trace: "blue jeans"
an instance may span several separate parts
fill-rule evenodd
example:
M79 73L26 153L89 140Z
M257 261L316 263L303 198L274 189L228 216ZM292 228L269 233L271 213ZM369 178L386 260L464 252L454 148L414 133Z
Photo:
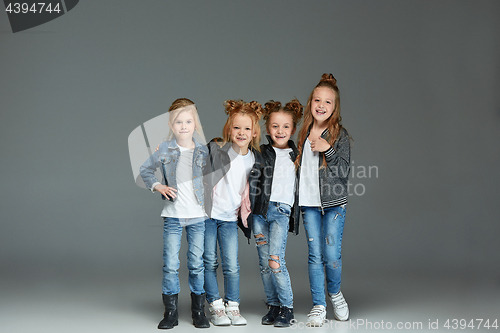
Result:
M191 292L197 295L204 294L204 268L203 263L204 241L204 233L205 229L204 218L190 219L164 217L164 228L163 237L164 241L163 248L163 258L164 264L163 269L162 292L166 295L174 295L180 293L180 287L178 275L179 263L179 252L181 245L181 241L183 226L186 230L186 236L188 244L187 263L189 274L188 281Z
M218 259L217 252L217 242L219 245L224 281L224 301L229 301L240 302L240 296L239 285L240 279L238 257L238 229L236 221L223 221L215 219L205 219L205 250L203 255L205 268L205 288L207 301L210 303L221 298L219 292L217 278Z
M341 247L346 211L345 205L333 207L324 209L324 215L320 207L301 207L308 246L308 269L313 306L318 305L322 305L326 307L325 294L325 275L328 293L333 294L337 293L340 289L342 264L341 255Z
M293 296L290 277L286 266L285 255L291 208L288 204L276 202L270 202L267 213L267 219L260 215L253 215L253 231L256 242L259 259L260 270L268 305L279 306L285 306L289 308L293 308ZM275 269L270 267L270 260L280 265L279 268ZM270 257L275 255L278 259Z

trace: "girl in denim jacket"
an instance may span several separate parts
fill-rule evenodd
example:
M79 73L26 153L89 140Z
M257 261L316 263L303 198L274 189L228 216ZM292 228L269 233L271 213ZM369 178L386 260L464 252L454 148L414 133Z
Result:
M210 218L205 221L205 250L204 254L205 272L205 285L207 301L210 305L211 320L213 324L218 326L237 325L244 325L248 322L239 312L240 295L239 285L240 279L238 257L238 225L242 228L246 236L250 238L250 230L251 212L255 199L258 179L262 165L262 158L259 152L260 130L258 124L262 111L261 105L256 102L246 103L242 101L230 101L224 103L226 112L229 116L223 129L223 138L221 143L214 139L209 144L209 155L204 177L206 209ZM217 242L219 246L224 280L224 299L219 294L217 278L218 259L217 252Z
M273 325L277 327L289 327L293 317L293 296L290 279L285 260L285 254L288 231L298 234L298 197L295 166L294 162L298 153L294 143L290 139L296 130L296 126L302 115L302 106L298 100L294 99L283 107L280 102L270 101L265 104L264 117L269 143L261 146L261 150L264 160L264 167L259 182L260 194L257 198L253 212L252 228L256 242L259 259L260 270L269 309L268 313L263 317L261 323L265 325Z
M154 192L159 192L166 201L161 215L164 219L163 273L162 288L162 297L165 308L164 317L158 325L158 329L170 329L178 324L178 296L180 289L178 273L182 231L185 226L188 244L188 254L187 263L189 271L189 285L191 292L191 306L193 323L196 328L209 328L210 324L204 313L204 303L205 299L203 253L204 249L205 219L202 173L205 165L208 152L207 147L196 141L193 137L194 131L202 132L196 108L193 102L188 99L183 98L175 100L169 109L169 121L168 125L171 131L167 141L160 144L157 149L140 168L140 174L146 186ZM161 172L162 183L156 178L155 172L159 168Z
M325 283L326 278L327 290L333 305L335 318L342 321L348 320L349 314L348 306L340 289L342 264L341 255L341 247L345 218L348 193L348 177L350 169L350 145L348 133L341 124L339 91L334 77L330 74L323 74L322 78L310 94L304 114L304 122L299 134L298 141L299 155L296 161L299 178L299 204L301 208L308 246L308 269L313 306L308 316L308 326L321 326L326 318Z

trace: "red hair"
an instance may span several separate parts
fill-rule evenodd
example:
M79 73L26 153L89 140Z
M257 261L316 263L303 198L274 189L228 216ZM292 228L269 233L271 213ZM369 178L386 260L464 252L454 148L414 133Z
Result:
M241 100L226 100L224 104L226 114L228 114L228 118L223 128L222 136L224 142L230 142L231 140L230 134L233 121L236 115L241 115L250 117L252 119L253 131L257 134L252 139L249 145L255 150L260 151L260 136L261 136L259 124L258 123L261 117L262 113L262 108L261 104L255 101L249 102L248 103Z

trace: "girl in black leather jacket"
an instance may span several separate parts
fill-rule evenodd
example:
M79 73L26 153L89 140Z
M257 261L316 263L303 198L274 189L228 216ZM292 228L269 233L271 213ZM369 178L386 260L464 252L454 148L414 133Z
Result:
M269 325L274 324L275 327L288 327L293 317L293 295L290 278L285 261L285 254L288 231L298 234L298 206L296 172L294 162L299 153L290 137L295 132L296 126L302 115L302 106L296 98L282 107L280 102L271 101L265 104L264 117L269 143L261 146L264 163L264 167L259 181L259 195L256 199L253 212L252 228L256 242L259 258L260 269L269 308L268 312L262 319L262 325Z

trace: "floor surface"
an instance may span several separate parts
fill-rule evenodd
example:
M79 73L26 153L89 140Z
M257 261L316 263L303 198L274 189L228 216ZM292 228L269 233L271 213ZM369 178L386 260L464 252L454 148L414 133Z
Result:
M492 327L488 330L484 326L488 318L490 326L500 319L500 281L475 279L458 276L435 276L431 277L397 274L382 276L362 277L352 273L348 282L343 283L343 292L350 307L350 322L328 321L323 328L314 330L330 330L338 332L410 331L415 332L478 331L478 326L482 318L481 331L498 331ZM161 295L157 293L159 275L150 277L113 279L94 277L80 280L56 279L39 281L35 284L20 280L3 281L0 290L0 332L24 333L29 332L74 332L158 332L156 326L162 316ZM277 328L260 325L260 319L266 312L261 283L257 279L253 285L243 283L246 277L242 276L241 311L248 321L248 325L241 327L211 327L209 331L274 332ZM311 330L304 327L311 304L307 282L302 272L293 279L296 323L289 330ZM187 286L183 283L179 303L180 321L174 332L199 331L191 325L189 307L189 294ZM329 303L327 318L333 319L332 309ZM444 327L449 319L449 328Z

